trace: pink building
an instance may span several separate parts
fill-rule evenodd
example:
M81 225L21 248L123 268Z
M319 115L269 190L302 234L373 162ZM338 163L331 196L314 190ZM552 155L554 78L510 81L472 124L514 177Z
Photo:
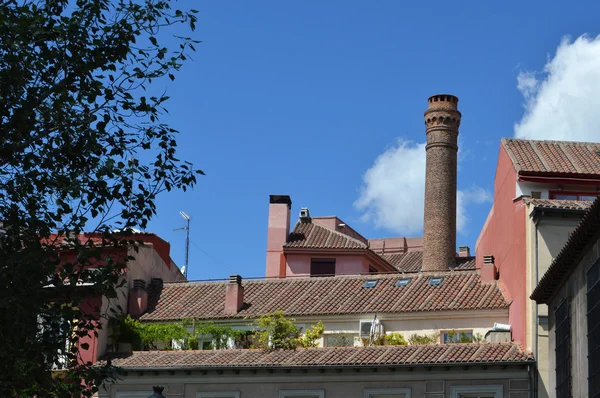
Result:
M557 141L540 141L504 138L501 142L494 184L494 202L476 244L476 264L484 281L498 280L506 289L512 300L509 316L513 340L521 342L526 348L533 351L538 362L539 376L535 388L538 397L552 396L553 391L548 391L548 362L548 309L546 305L537 305L528 298L541 278L564 245L586 210L597 196L600 189L600 144Z
M170 244L153 233L138 233L133 235L131 239L142 241L136 252L132 247L125 249L106 249L102 254L106 256L123 257L128 255L136 258L128 262L128 266L122 277L126 283L119 289L117 298L113 299L92 295L85 284L79 287L86 298L83 310L87 313L96 316L101 327L96 333L79 339L79 344L88 344L89 348L85 350L80 350L80 361L95 363L106 353L109 347L111 331L105 315L110 314L110 309L120 309L134 317L138 317L146 309L148 296L146 287L171 281L185 281L185 278L170 257ZM93 234L81 234L77 237L81 243L91 241L97 245L101 245L101 238ZM59 257L66 261L74 263L78 253L72 250L66 250L59 253ZM53 236L50 240L60 245L61 239ZM98 261L97 267L102 267L102 261Z
M312 217L307 208L301 208L299 219L291 230L291 198L286 195L270 195L269 211L266 275L269 279L275 277L350 275L392 272L416 272L421 271L423 256L423 239L419 237L406 238L402 237L367 239L354 229L336 216ZM475 264L468 247L461 247L453 264L449 264L446 270L475 270Z

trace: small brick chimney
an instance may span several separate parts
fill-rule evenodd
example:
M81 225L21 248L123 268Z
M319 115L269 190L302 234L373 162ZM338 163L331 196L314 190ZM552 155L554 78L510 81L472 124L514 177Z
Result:
M128 308L128 313L132 318L136 319L140 317L147 309L148 295L146 288L146 281L139 279L133 280L133 288L129 291Z
M226 286L225 309L225 314L237 314L241 310L243 306L244 294L244 288L242 285L242 277L239 275L231 275L228 282Z
M456 206L458 131L461 119L461 114L458 110L458 98L452 95L442 94L431 96L428 100L428 108L424 114L427 140L426 147L426 184L425 191L423 255L423 271L445 271L456 262Z
M268 220L267 254L266 257L266 277L285 277L286 273L286 269L285 258L283 254L283 247L289 234L290 224L291 198L287 195L270 195L270 200Z

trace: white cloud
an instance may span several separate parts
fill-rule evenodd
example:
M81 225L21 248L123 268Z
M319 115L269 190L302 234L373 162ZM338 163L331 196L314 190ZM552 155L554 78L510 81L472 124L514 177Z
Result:
M371 168L367 170L363 177L363 183L359 197L354 206L363 213L363 220L372 222L378 227L385 228L394 232L407 235L421 234L423 227L426 156L425 152L425 143L416 143L399 139L396 145L388 149L378 156ZM469 220L466 208L470 204L475 204L491 201L491 196L483 189L473 185L469 190L457 192L457 228L458 232L464 232Z
M581 36L572 42L567 38L562 40L553 58L549 58L542 71L536 72L520 72L517 79L517 87L524 98L525 113L522 120L514 125L515 136L520 138L582 141L597 141L600 136L600 117L598 95L600 91L600 36L595 37Z

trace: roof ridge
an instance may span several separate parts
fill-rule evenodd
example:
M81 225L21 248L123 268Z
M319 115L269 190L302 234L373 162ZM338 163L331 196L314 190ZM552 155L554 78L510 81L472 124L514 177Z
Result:
M477 304L477 305L481 305L481 304L486 302L486 301L492 294L495 289L494 288L494 283L491 283L487 284L481 283L482 286L488 285L487 291L480 300Z
M471 275L471 276L466 283L464 283L462 287L459 291L455 296L453 300L449 305L450 308L453 308L461 296L461 292L462 293L468 289L469 285L472 281L473 277L477 275Z
M559 144L559 145L563 151L565 156L571 163L575 169L578 173L585 173L585 169L584 171L580 166L578 161L572 157L569 149L569 145L568 143L566 144ZM588 150L592 150L591 149L587 144Z
M481 344L477 350L469 357L469 360L471 360L475 362L481 353L485 349L486 345L485 344Z
M547 170L551 170L553 169L544 158L544 157L537 146L538 145L531 145L531 148L538 158L538 159Z
M501 138L501 142L516 141L526 142L547 143L553 143L560 144L562 143L579 145L583 146L588 145L596 145L600 144L600 143L596 142L582 141L557 140L539 140L522 138L508 137Z

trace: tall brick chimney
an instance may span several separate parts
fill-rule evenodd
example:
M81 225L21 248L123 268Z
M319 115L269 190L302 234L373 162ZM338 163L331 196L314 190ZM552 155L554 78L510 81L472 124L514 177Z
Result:
M450 265L456 263L456 206L458 131L461 119L461 114L458 110L458 98L452 95L441 94L432 96L428 100L428 108L424 114L427 140L426 149L426 184L425 191L423 257L423 271L447 271Z

